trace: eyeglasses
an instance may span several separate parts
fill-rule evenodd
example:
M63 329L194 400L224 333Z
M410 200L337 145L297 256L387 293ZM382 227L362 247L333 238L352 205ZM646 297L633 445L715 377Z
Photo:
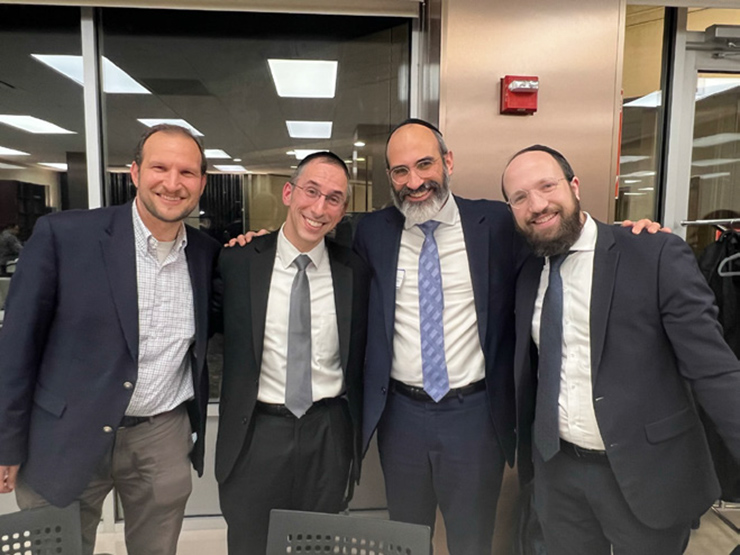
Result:
M345 205L346 201L346 197L343 194L335 192L327 194L322 193L317 187L310 185L304 187L293 183L292 185L302 190L304 195L310 200L316 202L322 195L325 199L325 201L331 208L337 208Z
M557 190L559 182L563 180L569 181L564 176L563 178L548 180L536 187L528 190L520 189L511 194L507 203L512 209L521 209L525 207L531 199L531 195L535 193L542 198L546 198Z
M388 171L391 181L395 184L401 186L406 185L410 180L412 170L406 166L397 166ZM424 179L431 176L434 167L439 158L425 158L418 161L414 166L414 171L420 178Z

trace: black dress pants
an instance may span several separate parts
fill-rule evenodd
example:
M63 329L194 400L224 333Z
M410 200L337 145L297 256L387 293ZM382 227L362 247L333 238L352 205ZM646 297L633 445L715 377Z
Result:
M352 426L345 399L333 399L314 406L302 418L266 413L258 406L250 424L250 435L229 477L219 487L221 509L228 525L228 555L261 555L265 554L270 513L272 509L298 510L337 513L345 508L345 498L352 455Z

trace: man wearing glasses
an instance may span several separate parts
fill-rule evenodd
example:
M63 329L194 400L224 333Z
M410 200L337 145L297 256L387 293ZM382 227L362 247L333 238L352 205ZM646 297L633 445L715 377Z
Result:
M391 133L385 153L395 206L367 215L358 225L355 241L356 249L373 269L370 296L363 432L365 450L376 428L390 515L395 520L434 526L437 505L444 516L449 550L452 555L490 555L497 501L505 462L513 465L515 442L514 390L512 369L514 349L514 290L519 252L523 251L523 242L515 231L505 203L467 200L450 194L449 183L454 165L453 157L437 128L421 120L406 120Z
M283 189L282 201L288 208L287 220L278 232L256 238L245 248L223 250L214 289L216 311L215 326L224 330L224 368L216 462L221 507L228 526L229 554L265 553L270 509L276 508L337 513L345 508L360 473L360 425L362 413L362 366L365 346L368 279L365 264L350 250L324 238L344 216L349 197L349 173L343 161L331 152L321 152L305 157Z

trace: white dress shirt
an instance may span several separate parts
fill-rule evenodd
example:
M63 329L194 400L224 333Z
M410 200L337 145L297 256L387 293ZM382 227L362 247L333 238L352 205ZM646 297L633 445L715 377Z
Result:
M334 290L329 257L324 241L307 253L302 253L287 239L281 227L277 241L277 249L268 296L262 360L257 399L262 402L273 404L285 404L285 394L287 359L287 344L291 288L298 268L292 263L301 254L307 254L312 261L306 269L310 289L311 313L311 357L312 393L314 402L321 399L340 396L344 390L344 380L339 351L339 339Z
M132 208L136 258L139 340L138 376L126 415L131 416L153 416L173 409L195 396L188 352L195 338L194 300L185 251L187 235L183 224L165 259L160 263L160 245L142 221L135 201Z
M439 252L444 300L443 326L444 332L445 352L450 388L458 388L485 378L485 363L478 332L477 315L466 247L459 211L454 198L451 194L446 203L433 220L441 222L434 233ZM405 222L401 239L396 280L396 297L393 351L392 378L412 386L423 387L419 306L418 272L419 258L424 240L424 232L417 226Z
M605 449L596 418L593 403L590 333L590 312L594 255L598 231L596 224L587 213L586 220L579 238L570 249L571 253L562 264L560 271L563 285L563 340L561 377L559 399L559 423L560 437L569 442L588 449L601 450ZM539 348L541 310L548 283L550 266L548 258L542 270L532 322L532 337Z

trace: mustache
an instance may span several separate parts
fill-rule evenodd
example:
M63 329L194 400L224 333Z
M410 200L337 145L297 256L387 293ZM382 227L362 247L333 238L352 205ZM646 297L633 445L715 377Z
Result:
M432 180L424 181L420 186L415 189L411 189L404 185L400 191L398 191L398 196L400 200L404 200L407 197L413 193L420 193L425 192L429 190L433 191L441 189L441 185L437 182Z

